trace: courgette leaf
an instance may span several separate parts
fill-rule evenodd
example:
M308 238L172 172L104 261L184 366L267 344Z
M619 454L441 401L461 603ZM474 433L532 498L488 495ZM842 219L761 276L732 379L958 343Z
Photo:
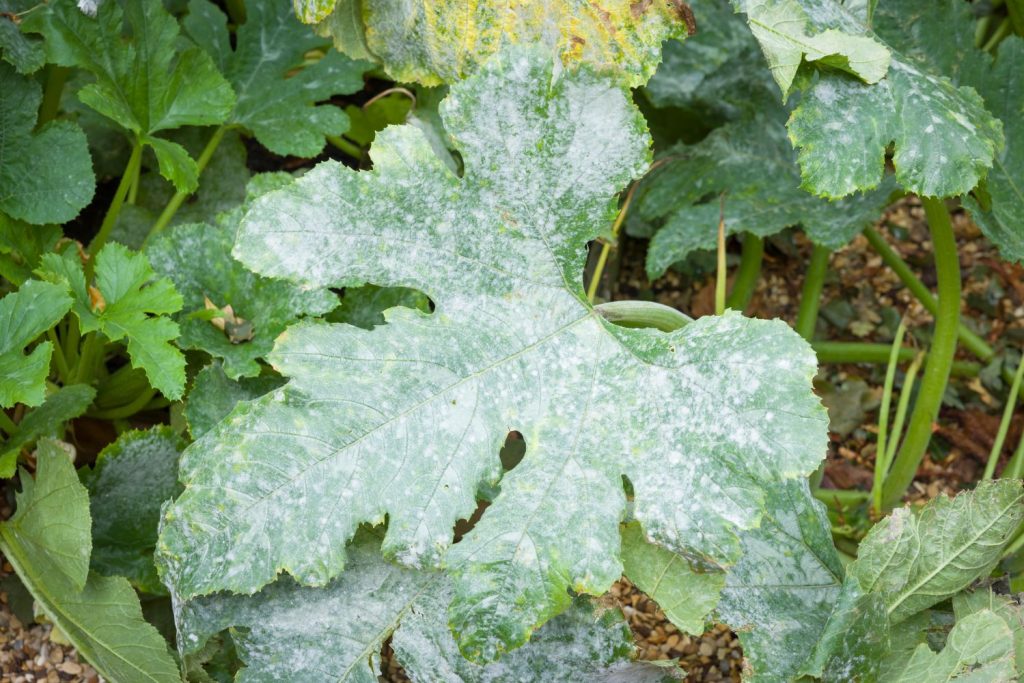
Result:
M896 683L947 683L951 681L996 682L1017 680L1014 664L1015 652L1013 634L1006 621L989 609L982 609L958 619L956 624L951 631L941 652L935 652L926 644L918 645L910 659L897 677L892 679Z
M177 619L181 652L186 661L200 653L210 638L227 628L244 665L236 680L256 682L282 681L376 683L380 669L380 649L385 640L393 635L395 655L413 681L463 683L490 681L608 681L612 673L639 683L669 679L667 668L633 662L635 651L630 631L618 611L599 612L587 597L578 599L568 612L541 629L527 646L510 654L499 663L483 666L472 664L461 657L446 625L446 608L454 593L449 582L441 572L407 569L389 563L380 556L380 540L373 532L361 531L349 549L350 561L344 573L324 588L301 587L286 576L253 596L217 594L178 604Z
M1012 596L996 593L990 588L983 586L977 589L961 593L954 597L953 602L954 612L958 620L982 610L988 610L993 612L1005 622L1012 633L1015 666L1016 672L1019 676L1024 674L1024 607L1021 606L1021 595Z
M152 386L173 401L182 396L185 379L185 359L181 352L170 343L178 337L179 327L168 315L180 310L183 302L170 280L158 277L143 254L135 253L118 243L107 243L96 256L95 281L87 285L78 251L70 247L61 254L50 253L43 257L40 272L49 279L63 284L70 289L74 302L72 308L79 320L83 333L99 331L111 341L125 341L132 366L144 370Z
M6 279L17 287L33 277L33 271L38 267L42 255L54 250L63 233L59 225L32 226L0 213L0 276Z
M18 424L18 428L3 444L0 454L0 478L8 478L14 475L18 457L21 451L41 437L46 436L61 437L64 423L83 414L93 401L97 391L90 386L82 384L74 384L60 388L46 398L42 405L26 413Z
M124 576L140 591L154 594L166 594L166 589L159 580L153 558L157 535L161 506L180 492L177 476L178 457L185 444L169 427L155 427L149 430L127 432L101 451L94 466L80 470L79 477L88 491L93 516L91 568L102 576Z
M176 226L162 233L147 249L146 254L155 271L171 281L184 300L182 311L174 316L180 327L179 347L202 350L223 361L223 370L232 379L257 376L262 368L258 361L272 350L276 338L290 325L307 316L319 316L337 307L338 297L327 289L304 289L287 282L258 276L232 257L231 250L241 211L227 214L215 225L196 223ZM221 309L229 305L237 318L245 321L248 339L232 335L230 329L220 329L211 319L197 314L206 310L208 300Z
M43 5L24 19L24 29L44 34L48 61L61 65L83 68L95 77L95 81L79 90L78 96L81 101L131 133L138 143L148 145L157 156L161 174L182 191L194 191L198 183L198 170L195 162L182 146L155 134L188 125L213 125L223 123L236 103L231 86L218 71L208 54L180 37L178 23L164 8L161 0L140 0L128 3L102 2L94 18L83 14L71 0L55 0Z
M59 322L72 307L72 300L61 285L35 280L31 280L24 283L18 291L6 295L0 301L0 377L5 378L0 384L0 407L10 407L17 403L33 406L39 405L44 401L46 388L45 383L49 370L53 346L50 341L42 341L26 354L26 347Z
M38 111L42 98L42 89L35 81L20 75L8 64L0 63L0 143L0 211L12 217L36 224L65 222L72 219L91 201L95 188L95 177L85 135L77 125L69 121L51 121L35 132ZM8 20L0 17L0 26Z
M165 580L184 599L221 590L252 593L286 571L303 584L324 586L345 567L344 543L362 522L389 518L383 553L411 567L448 566L456 591L449 616L463 655L487 661L524 643L536 628L571 605L568 590L601 595L621 574L619 527L626 506L621 477L628 476L635 492L635 515L650 539L697 562L720 568L740 559L739 532L758 526L764 505L764 482L805 476L820 462L828 422L809 384L817 366L812 352L784 323L730 315L700 319L673 333L614 327L591 309L580 284L587 244L615 216L615 193L648 164L648 140L641 117L623 90L587 69L559 72L543 52L515 51L498 55L471 78L453 86L441 114L466 163L462 178L451 173L416 127L389 127L376 138L374 171L360 173L327 161L287 187L257 199L240 225L234 254L256 272L316 287L372 283L421 290L437 305L432 315L401 308L386 312L387 324L367 331L347 325L303 322L281 335L269 360L290 382L279 390L242 406L184 452L179 473L187 489L167 513L160 544ZM454 522L476 510L476 489L501 477L500 448L512 428L521 432L528 446L523 461L501 480L501 491L471 533L451 549ZM626 394L638 401L626 414L618 400Z
M946 197L970 192L993 164L993 157L1003 144L1002 127L973 88L958 86L938 69L915 60L914 35L903 30L889 42L872 33L864 5L846 7L837 0L773 0L767 5L801 9L798 24L809 26L809 32L820 33L832 30L881 42L891 52L891 61L886 77L873 84L827 67L817 72L805 66L797 76L796 85L803 93L788 123L789 136L797 150L805 189L824 197L837 198L876 187L884 175L886 148L894 142L893 164L897 181L904 189L925 196ZM749 9L748 22L756 23L762 3L751 0L736 0L737 9ZM960 27L941 24L941 33L930 36L938 51L945 50L946 35ZM755 31L766 54L772 55L776 47L773 36ZM901 13L905 3L892 3Z
M37 474L34 480L24 471L21 477L22 491L17 495L15 516L0 525L0 548L48 618L64 633L74 646L106 680L161 683L180 683L177 665L158 631L143 619L138 598L126 579L102 577L89 573L90 535L89 497L65 451L55 442L43 440L37 451Z
M14 66L19 73L28 74L40 69L45 64L45 53L41 42L37 37L24 34L19 28L20 15L33 8L38 4L35 0L0 0L0 58Z
M238 27L233 50L227 27L227 16L209 0L190 0L188 14L183 21L185 32L208 53L234 89L236 101L226 123L240 126L251 132L263 146L276 154L315 157L323 150L326 135L342 135L349 127L348 116L338 107L328 104L317 104L337 95L354 93L363 87L363 73L372 67L371 63L351 59L333 49L309 66L302 66L309 51L325 47L325 41L298 20L287 2L276 0L251 0L246 3L246 22Z
M686 35L690 18L684 3L619 0L569 0L557 3L546 0L524 0L511 4L498 0L483 0L468 5L460 0L445 0L441 2L385 0L338 0L330 11L320 0L294 0L301 19L309 23L319 22L319 31L333 36L337 48L354 58L376 58L394 80L432 85L455 82L473 73L488 56L500 51L504 46L521 44L547 49L568 67L584 62L632 87L646 83L660 61L662 42Z

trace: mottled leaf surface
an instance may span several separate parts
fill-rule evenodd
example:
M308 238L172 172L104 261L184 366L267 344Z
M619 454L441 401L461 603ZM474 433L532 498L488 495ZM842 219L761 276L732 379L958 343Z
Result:
M33 0L0 0L0 58L15 67L19 73L26 74L32 73L42 67L45 62L45 55L41 41L37 37L24 34L19 28L20 16L16 22L15 16L27 11L39 4Z
M841 590L844 572L832 542L830 525L822 505L812 498L806 481L792 481L769 489L767 500L768 510L759 528L747 532L742 536L743 554L739 562L727 572L726 583L718 607L718 618L737 632L754 681L791 680L821 637Z
M95 188L95 177L85 135L77 125L68 121L53 121L34 132L38 111L42 98L42 89L38 83L19 74L8 64L0 63L0 137L0 212L31 223L65 222L75 217L92 199ZM0 27L9 21L0 17Z
M177 666L160 633L143 619L138 597L124 578L107 578L89 574L90 528L89 499L64 449L54 442L43 441L37 452L37 474L34 480L25 472L21 478L22 492L17 494L15 516L0 525L0 550L13 566L43 612L106 680L147 683L180 683Z
M208 431L230 413L238 402L251 400L279 387L285 381L278 377L266 376L233 380L226 375L220 363L215 361L200 371L196 376L187 397L185 416L192 438L198 438Z
M801 63L805 60L846 72L869 84L876 83L886 75L891 57L889 49L867 33L865 28L852 26L821 28L808 16L824 3L796 0L733 0L737 11L745 13L751 30L761 45L770 69L784 96L788 95Z
M296 68L302 66L308 51L324 47L325 41L298 20L288 3L276 0L252 0L246 3L246 21L237 30L235 43L231 43L225 14L209 0L190 0L188 16L182 21L185 31L208 53L234 89L236 102L226 122L246 128L268 149L277 154L314 157L323 150L326 135L340 135L349 127L348 117L341 108L329 104L317 105L335 95L354 93L363 87L362 73L372 66L369 62L353 60L338 51L331 51L315 62L295 73Z
M1010 480L984 481L975 489L952 498L941 496L932 500L917 514L908 508L899 508L872 528L859 547L858 559L848 567L848 574L858 581L863 590L885 595L888 615L895 624L920 611L951 597L991 570L999 560L1003 547L1024 519L1024 491L1020 481Z
M30 445L43 436L63 437L63 423L83 414L92 402L96 392L90 385L75 384L60 388L46 398L42 405L28 412L18 424L18 429L7 437L0 455L0 478L8 478L14 475L18 457L22 449Z
M899 185L920 195L944 197L966 193L985 175L1003 141L1002 128L973 89L956 85L938 69L914 58L913 34L901 31L896 39L880 41L891 51L891 64L884 79L870 84L847 74L828 70L796 77L802 96L788 123L790 138L797 149L804 187L818 195L835 198L876 187L884 175L886 148L894 142L893 163ZM835 0L797 0L813 32L840 31L847 34L879 37L869 32L866 14ZM945 33L971 29L967 26L943 25L935 50L946 50ZM762 48L771 49L772 39L761 37Z
M800 171L783 123L784 110L776 105L773 112L731 122L711 132L705 139L694 145L678 144L661 155L664 162L641 182L634 196L634 207L630 214L631 234L656 231L647 250L646 271L651 279L661 276L668 267L697 249L714 249L721 212L719 197L725 192L724 216L727 234L744 233L767 236L799 224L815 243L834 249L846 244L865 227L875 222L896 184L889 178L874 190L835 202L814 196L800 187Z
M205 51L180 38L178 22L164 8L161 0L143 0L128 3L102 2L94 18L85 14L72 2L65 0L46 4L25 20L26 29L44 34L48 60L56 64L83 68L96 78L77 93L81 101L132 134L138 142L150 146L157 156L161 174L182 191L194 191L198 181L197 166L182 146L154 134L187 125L210 125L223 123L234 105L232 89Z
M62 254L47 254L42 260L42 269L48 278L65 283L74 299L72 307L80 322L82 332L100 331L111 341L124 341L133 366L144 370L152 386L174 401L182 395L185 379L183 354L169 342L177 338L179 331L177 324L167 316L181 309L182 299L169 279L157 277L145 256L131 251L118 243L107 243L97 255L93 293L88 289L81 261L76 250L68 249ZM97 292L102 300L93 300Z
M432 85L455 82L473 72L489 55L499 52L504 46L520 44L542 47L559 56L568 67L583 62L611 74L626 85L635 86L647 82L661 58L662 41L686 35L687 28L680 3L624 0L572 0L561 2L526 0L511 4L494 0L467 3L456 0L429 1L425 0L340 0L334 7L333 15L322 22L321 29L334 35L337 48L359 59L374 55L394 80Z
M1017 679L1014 669L1014 644L1011 631L1007 623L991 610L983 609L958 619L951 631L941 652L935 652L926 644L919 645L903 669L893 681L897 683L946 683L950 681L968 681L979 683L1009 682Z
M476 665L462 658L446 624L446 608L454 593L449 581L442 573L404 568L385 561L380 554L380 539L370 532L360 532L349 549L350 561L344 573L324 588L302 587L285 577L252 596L217 594L178 604L177 618L182 654L187 658L199 652L212 635L229 628L244 666L236 680L247 682L291 680L334 682L377 683L381 663L379 655L383 642L392 635L396 656L413 682L557 681L661 681L668 678L666 668L635 663L632 636L619 611L597 612L589 599L580 599L565 613L548 624L525 646L492 665Z
M816 365L811 350L782 323L727 316L700 319L673 333L614 327L592 311L580 286L586 245L615 214L615 193L646 166L648 140L638 113L623 91L585 70L554 75L551 60L531 52L504 53L452 91L441 112L466 165L462 178L451 173L416 127L388 127L375 141L374 171L359 173L328 161L286 188L257 199L240 227L234 255L257 272L315 287L372 283L421 290L437 305L433 314L391 308L385 325L367 331L347 325L302 322L281 335L269 360L290 382L273 393L239 408L184 452L180 473L186 490L170 510L160 538L166 579L183 598L223 590L253 592L284 570L306 585L325 585L345 567L344 543L362 522L389 518L383 553L409 566L449 566L456 590L449 617L464 655L488 661L526 641L532 631L572 603L567 590L601 595L621 574L619 528L625 505L622 476L633 482L636 517L651 540L698 561L727 566L740 556L739 531L756 527L762 514L764 480L806 475L821 458L826 425L824 411L809 389ZM501 492L471 532L451 549L453 523L476 510L475 490L501 476L499 449L512 428L522 433L527 446L523 461L501 481ZM622 412L620 396L636 397L629 414Z
M72 301L61 285L30 279L17 291L6 295L0 301L0 375L4 378L0 385L0 407L10 407L17 403L35 406L43 402L46 390L45 381L48 374L53 347L51 341L42 341L26 354L26 347L61 320L71 307Z
M169 279L184 300L183 309L174 316L180 327L179 347L203 350L223 362L224 372L233 379L259 375L261 367L258 361L270 352L277 337L290 325L307 316L316 316L332 310L338 303L338 297L326 289L304 289L287 282L258 276L232 257L231 252L240 212L226 216L215 225L200 223L180 225L164 232L147 248L146 253L156 273ZM234 313L251 325L251 340L235 342L225 330L217 328L210 319L195 315L204 311L207 298L219 308L231 305Z
M123 576L143 592L162 594L166 591L159 580L153 558L162 504L175 496L181 490L177 480L178 457L185 443L167 427L156 427L149 430L127 432L101 451L94 466L80 471L80 478L88 491L93 518L92 529L93 548L91 560L92 569L103 576Z
M831 614L822 631L821 636L810 657L800 668L797 675L814 677L829 681L879 681L879 671L890 648L890 624L883 596L877 593L864 592L855 580L847 580L844 584Z
M725 583L725 573L712 571L693 571L687 558L647 541L640 524L633 522L622 527L622 556L625 576L635 585L654 600L673 624L685 633L700 634L705 631L705 620L717 604L719 595Z

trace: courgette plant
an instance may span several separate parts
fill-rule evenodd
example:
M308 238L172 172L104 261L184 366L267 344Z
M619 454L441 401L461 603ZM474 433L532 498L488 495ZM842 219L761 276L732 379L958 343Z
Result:
M1010 262L1023 258L1021 177L1024 173L1024 52L1018 0L990 4L816 0L471 3L377 0L50 2L0 0L0 434L0 467L15 514L0 523L0 550L45 616L108 681L378 681L385 646L413 681L675 680L679 666L640 660L624 615L598 599L623 575L652 597L681 631L697 634L717 620L740 633L747 680L905 681L1014 680L1024 674L1024 614L999 573L1018 586L1024 519L1024 448L994 477L1022 379L1017 369L991 464L973 489L914 508L898 507L925 453L959 344L988 364L1007 353L960 322L960 272L950 213L954 197ZM828 254L862 233L936 318L926 355L902 347L903 326L891 347L842 345L813 338ZM828 418L811 385L820 361L889 360L873 491L824 491L817 475L827 448ZM720 264L718 313L696 319L652 301L596 301L608 255L622 226L633 237L650 237L646 270L653 279L697 249L716 249L723 264L727 234L744 236L739 274L727 300ZM768 235L800 225L814 244L797 324L743 317ZM934 297L872 225L894 200L919 196L931 231L939 291ZM879 520L853 547L833 541L835 511L818 501L841 499ZM911 363L891 430L888 409L898 364ZM80 437L100 424L102 446Z

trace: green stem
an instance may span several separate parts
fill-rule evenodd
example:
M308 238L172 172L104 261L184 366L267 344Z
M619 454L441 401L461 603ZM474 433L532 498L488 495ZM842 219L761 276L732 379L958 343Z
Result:
M73 383L91 384L94 377L97 364L102 361L104 346L104 341L101 337L99 332L93 332L85 335L81 352L75 374L75 379Z
M672 332L692 322L692 318L673 308L659 303L646 301L615 301L600 304L594 307L594 311L610 322L623 327L642 328L653 328L666 332Z
M618 236L632 200L636 185L634 184L627 193L611 228L611 240L605 240L602 244L601 250L586 292L588 301L592 304L596 297L598 287L612 247L611 242L617 240Z
M918 373L925 360L925 354L922 350L915 357L907 371L901 392L892 432L893 437L889 441L885 456L885 471L887 472L896 452L899 441L899 437L902 433L906 416Z
M899 353L906 330L905 320L901 320L891 346L885 378L879 415L878 432L876 445L875 468L872 486L872 497L876 511L881 509L881 486L884 479L884 472L885 456L887 452L888 425L892 394L898 362Z
M1002 472L1001 477L1009 479L1020 479L1024 473L1024 435L1023 433L1015 451L1009 462Z
M70 72L70 68L51 64L47 66L46 83L42 102L39 110L37 127L41 127L47 123L55 119L59 111L65 83Z
M90 282L95 266L95 256L106 242L115 225L128 193L129 189L141 163L142 143L136 139L133 144L131 155L99 231L90 243L87 252L90 257L86 265L86 282Z
M171 198L143 241L143 248L158 234L167 227L182 204L192 194L178 190ZM232 126L225 124L216 129L197 159L197 176L202 174L222 140L225 134Z
M1024 0L1009 0L1006 4L1009 17L1015 32L1019 35L1024 36Z
M70 370L63 352L63 348L57 336L55 329L52 328L47 331L47 336L53 346L52 357L56 363L58 371L58 375L62 382L66 384L70 375Z
M938 302L929 290L916 276L895 250L891 247L879 233L871 228L867 228L862 232L870 244L890 269L894 271L899 278L921 304L935 317L938 309ZM964 324L960 322L957 329L957 333L960 341L967 350L984 362L988 362L995 354L994 349Z
M881 364L887 363L891 348L890 345L858 342L846 342L814 341L812 346L818 357L819 363L826 364L860 363ZM952 373L956 376L971 377L977 376L981 370L981 365L975 362L965 361L954 361ZM902 347L899 352L899 359L900 363L913 361L917 351L909 347Z
M110 420L123 419L134 415L147 406L156 395L156 389L148 388L128 403L111 409L91 411L87 413L88 416L99 419Z
M795 329L804 339L811 341L814 335L817 321L821 295L830 255L830 251L824 247L815 244L810 260L802 291L800 304Z
M909 422L905 438L895 458L883 489L883 504L887 509L897 504L912 481L927 449L951 371L957 344L961 289L961 274L956 242L949 212L942 199L923 197L922 201L932 238L937 279L938 301L933 338L916 403Z
M1017 367L998 430L997 435L992 447L983 475L983 479L987 480L993 477L997 463L1007 436L1020 389L1022 377L1024 377L1024 356L1022 356Z
M990 38L980 49L984 52L990 52L1005 38L1011 33L1012 27L1009 17L1004 17Z
M843 507L852 507L864 502L870 498L871 494L867 491L851 490L813 488L812 493L817 499L830 506L837 504Z
M751 233L746 233L743 239L740 264L737 270L731 291L726 300L726 307L741 312L745 310L754 292L760 274L764 251L764 244L762 238Z
M231 22L237 26L246 22L247 16L245 4L244 0L225 0L226 9Z
M329 143L347 155L359 161L363 159L364 153L363 149L341 136L329 135L324 136Z
M4 410L0 409L0 428L9 436L13 434L18 430L17 426L7 413Z
M725 312L726 304L727 273L726 264L726 246L724 214L720 219L718 227L717 248L717 262L715 296L715 314L720 316ZM723 196L723 213L724 211L724 194Z

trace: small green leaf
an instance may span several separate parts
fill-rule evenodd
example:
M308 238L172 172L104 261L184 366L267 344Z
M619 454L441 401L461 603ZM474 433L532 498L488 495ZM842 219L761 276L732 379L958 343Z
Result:
M82 384L75 384L61 388L46 398L42 405L28 412L18 425L18 430L9 436L0 453L0 478L8 478L14 475L18 456L22 449L44 436L62 437L64 423L83 414L93 401L96 391L90 386Z
M220 363L215 361L197 374L187 397L185 415L192 438L197 439L211 429L232 411L239 402L252 400L277 388L285 382L281 377L265 376L232 380L225 374Z
M354 93L363 87L363 73L373 67L370 62L352 60L338 51L330 51L314 63L294 71L303 64L308 51L324 47L325 41L300 22L286 2L278 0L251 0L246 3L246 22L237 29L235 49L231 51L226 16L208 0L190 0L188 16L183 21L184 30L215 59L235 91L236 104L227 122L239 125L252 132L262 145L276 154L315 157L323 150L326 135L340 135L348 129L349 121L343 110L330 104L318 104L336 95Z
M318 316L331 310L338 305L338 297L327 289L304 289L290 283L258 276L232 257L231 253L240 213L236 212L215 225L201 224L180 225L164 232L147 249L146 253L156 272L172 281L184 300L183 310L175 318L181 328L179 344L182 348L199 349L223 360L224 371L232 379L257 376L261 369L258 359L264 358L272 349L276 338L288 327L306 316ZM207 320L190 317L191 313L204 310L206 299L218 307L231 306L235 315L250 323L251 339L239 342Z
M43 612L106 680L148 683L181 683L177 666L160 634L143 619L138 597L124 578L103 578L89 573L90 533L89 498L63 448L54 442L42 441L37 453L37 474L35 480L22 473L22 492L17 495L15 516L0 525L0 550L13 566Z
M874 526L860 545L857 560L848 567L848 574L858 581L863 590L883 594L892 624L896 624L912 615L953 596L979 578L987 575L999 560L1003 547L1024 520L1024 490L1019 480L982 481L973 491L964 492L953 498L942 496L932 500L917 514L909 508L896 509L891 515Z
M847 72L870 84L879 82L886 74L889 67L891 55L887 47L861 30L820 29L808 15L815 10L805 10L800 0L733 0L737 11L746 13L748 22L754 35L761 44L770 69L783 94L787 98L798 69L804 60Z
M62 65L82 67L96 78L77 93L81 101L135 135L139 141L152 146L160 163L161 173L183 191L194 191L198 174L195 163L180 147L155 137L155 133L188 125L212 125L224 122L234 106L234 96L230 86L204 51L180 38L178 23L164 8L161 0L141 0L128 3L102 2L94 19L79 11L73 2L51 2L29 15L24 22L27 30L43 33L49 61Z
M96 185L85 135L77 125L68 121L52 121L34 133L42 92L41 87L32 80L16 73L10 65L0 63L0 137L0 211L30 223L61 223L72 219L91 201ZM0 17L0 27L8 21Z
M0 213L0 275L18 287L33 277L33 272L39 265L42 255L55 249L57 242L63 235L61 228L55 225L32 226Z
M484 0L468 5L460 0L396 2L389 0L338 0L327 19L311 19L323 15L323 4L314 0L318 11L310 11L310 3L296 0L303 21L320 21L320 31L334 36L336 47L355 58L375 57L394 80L432 85L455 82L472 73L487 57L508 45L534 46L558 55L567 67L583 62L633 88L649 80L661 58L661 45L666 39L683 37L688 30L682 3L617 0L573 0L569 2L526 0L511 4L498 0Z
M157 535L161 506L180 492L177 476L178 456L185 443L167 427L156 427L146 431L128 431L101 451L94 466L80 471L80 477L89 494L90 508L93 512L91 568L103 576L124 576L138 589L148 593L163 594L167 591L159 580L153 558Z
M0 58L12 65L22 74L29 74L41 68L45 62L45 54L41 41L36 37L23 34L19 27L20 15L40 4L34 0L0 0Z
M36 406L43 402L45 394L45 381L49 372L52 344L48 341L41 342L29 353L25 354L25 347L60 321L72 306L72 300L60 285L30 279L19 290L0 299L0 377L5 378L0 384L0 407L10 407L17 403Z
M83 268L77 252L72 248L61 254L48 254L43 258L41 269L48 278L65 282L75 299L72 309L79 318L82 332L100 331L111 341L125 341L133 366L144 370L152 386L174 401L182 396L185 380L185 360L181 352L170 343L178 336L179 328L167 315L179 311L184 303L169 279L157 277L145 256L131 251L118 243L107 243L96 256L95 289L102 298L102 305L95 305L86 284Z
M647 541L639 524L633 522L622 527L622 556L625 576L635 585L656 601L672 623L685 633L700 634L704 632L706 618L717 605L720 593L725 584L725 573L717 571L694 571L688 559Z

